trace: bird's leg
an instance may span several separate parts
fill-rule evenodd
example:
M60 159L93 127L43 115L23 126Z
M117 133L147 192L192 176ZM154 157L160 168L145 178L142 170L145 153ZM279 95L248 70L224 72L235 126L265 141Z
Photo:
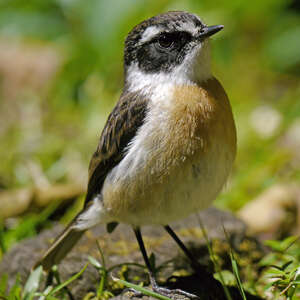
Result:
M207 275L207 272L203 266L201 265L190 251L179 238L169 225L164 226L165 229L183 251L185 254L190 260L192 264L192 266L195 270L196 271L203 275Z
M170 297L177 294L182 295L186 297L196 299L194 298L199 298L199 297L193 294L184 291L179 289L175 289L173 290L162 287L159 286L156 281L155 276L155 271L152 266L149 260L141 234L140 228L134 228L134 231L141 251L147 268L148 269L150 281L153 291L165 296Z
M45 288L53 284L53 281L54 275L52 270L50 270L47 275L46 279Z

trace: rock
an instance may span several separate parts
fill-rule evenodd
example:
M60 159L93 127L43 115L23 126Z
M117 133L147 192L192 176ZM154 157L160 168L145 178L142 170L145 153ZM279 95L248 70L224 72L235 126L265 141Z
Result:
M87 263L89 255L100 260L100 256L96 244L97 239L105 255L107 268L113 266L127 262L144 263L133 233L129 226L120 224L112 234L108 234L103 226L99 226L87 232L83 238L59 265L59 272L61 280L65 280L76 273ZM222 286L211 276L194 275L187 259L186 259L173 241L161 227L144 227L143 235L148 253L155 252L156 267L171 259L171 263L158 274L158 281L164 281L175 272L189 274L189 276L179 276L175 282L168 282L167 285L173 288L181 288L199 294L204 299L225 299ZM53 239L63 229L59 224L33 238L25 240L14 247L4 256L0 266L0 274L7 273L9 278L8 286L12 286L17 275L20 274L21 281L25 282L34 263L48 247ZM236 236L244 237L245 227L244 223L236 218L232 214L218 210L213 207L199 214L210 238L224 239L223 224L229 236ZM199 225L199 221L194 215L182 221L172 224L173 228L202 264L209 261L205 243ZM74 282L69 287L75 299L80 299L89 292L94 291L99 283L99 272L90 264L81 277ZM147 275L142 269L128 267L126 274L131 282L149 281ZM232 289L233 299L241 299L237 290ZM121 294L114 299L129 299L127 295ZM119 274L121 268L114 270L114 276ZM250 295L247 299L259 299Z
M299 234L300 230L299 216L300 200L300 188L295 184L278 184L272 186L242 208L238 213L239 217L247 224L249 232L253 234L263 234L265 238L274 238L274 234L281 233L285 230L289 231L290 234ZM294 218L298 217L298 221L293 219L289 211L293 211L298 212ZM295 223L299 223L296 226ZM294 227L292 228L286 228L288 227Z

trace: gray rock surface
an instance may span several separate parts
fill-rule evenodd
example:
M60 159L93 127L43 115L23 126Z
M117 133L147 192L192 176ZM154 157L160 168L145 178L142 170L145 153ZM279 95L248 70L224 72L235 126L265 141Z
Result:
M78 272L87 262L89 255L99 259L99 252L95 241L98 240L105 255L107 267L127 262L134 262L143 264L143 260L131 228L127 225L120 224L112 234L107 234L105 226L99 226L87 232L82 239L59 265L59 271L62 281ZM204 299L225 299L221 285L209 276L194 275L188 261L174 242L161 227L146 227L141 230L149 253L155 253L157 267L164 262L172 260L168 267L158 274L158 279L164 281L173 274L175 270L183 270L193 275L185 277L181 276L174 282L167 283L171 288L181 288L198 294ZM3 257L0 266L0 274L7 273L9 280L9 287L13 284L18 273L23 283L28 277L31 269L34 264L62 229L59 224L33 238L25 240L14 247ZM217 238L224 239L223 225L230 237L239 236L238 240L243 239L246 227L243 222L234 217L231 213L221 211L214 208L211 208L199 214L210 238ZM194 253L201 263L206 264L210 261L197 216L191 216L186 219L171 225L185 243ZM99 273L93 266L89 265L81 277L69 286L75 299L80 299L90 291L94 291L99 282ZM136 276L147 283L147 274L140 269L130 267L128 273L129 279L134 280ZM121 294L114 299L128 299L128 295ZM237 299L241 299L237 291L233 290L233 294L237 294ZM114 271L117 275L118 270Z

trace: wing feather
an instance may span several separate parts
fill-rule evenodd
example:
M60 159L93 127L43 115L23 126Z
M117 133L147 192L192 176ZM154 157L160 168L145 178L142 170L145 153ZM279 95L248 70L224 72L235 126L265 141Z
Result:
M101 192L102 186L106 176L110 170L118 164L124 158L126 147L136 134L137 130L143 123L146 113L148 100L138 94L128 93L122 95L119 101L109 116L101 135L97 149L92 157L89 168L89 178L87 195L85 202L85 207L93 197Z

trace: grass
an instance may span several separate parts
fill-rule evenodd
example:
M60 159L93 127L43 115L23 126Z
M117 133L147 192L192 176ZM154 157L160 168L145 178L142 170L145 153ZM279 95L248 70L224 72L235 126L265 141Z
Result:
M58 284L55 286L47 285L42 292L38 292L43 274L42 267L39 267L32 271L24 286L24 288L20 283L18 279L15 284L9 293L5 295L5 283L0 291L0 299L6 300L31 300L35 299L44 300L52 300L69 299L70 294L66 288L69 284L81 276L87 267L87 264L84 268L64 282L60 283L59 276L55 267L52 271L53 272ZM58 293L64 291L64 293ZM5 279L2 281L5 282Z
M199 215L197 215L200 226L204 236L209 253L211 261L213 262L214 268L217 275L216 277L221 283L223 287L225 295L227 299L228 300L232 300L229 290L226 285L225 282L225 280L221 269L218 263L210 243L207 233Z

